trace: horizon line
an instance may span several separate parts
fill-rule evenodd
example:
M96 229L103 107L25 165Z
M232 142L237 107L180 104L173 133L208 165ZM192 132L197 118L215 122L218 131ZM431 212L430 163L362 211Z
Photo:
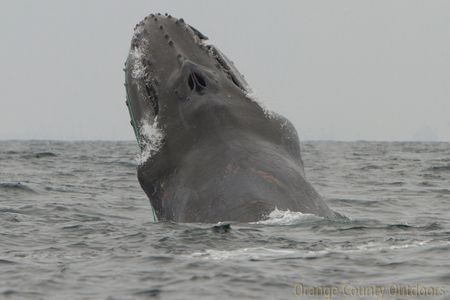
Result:
M137 145L136 140L132 139L46 139L36 138L26 139L20 138L6 139L0 138L0 142L25 142L29 141L66 142L136 142ZM391 143L400 142L406 142L429 143L449 143L450 140L406 140L408 139L402 140L388 140L366 139L343 140L335 139L307 139L303 140L300 140L300 143L309 142L388 142L386 143L393 142Z

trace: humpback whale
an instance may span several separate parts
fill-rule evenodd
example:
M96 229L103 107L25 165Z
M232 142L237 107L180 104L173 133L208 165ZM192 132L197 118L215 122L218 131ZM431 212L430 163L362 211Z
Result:
M306 179L301 155L298 135L292 123L281 115L266 110L250 96L250 87L234 65L218 48L209 43L206 36L183 20L168 15L152 14L136 25L125 67L126 102L131 118L131 123L141 150L141 161L137 169L139 183L149 198L158 219L180 222L196 222L215 223L221 221L251 222L260 220L275 209L296 211L331 218L339 215L328 207L321 197Z

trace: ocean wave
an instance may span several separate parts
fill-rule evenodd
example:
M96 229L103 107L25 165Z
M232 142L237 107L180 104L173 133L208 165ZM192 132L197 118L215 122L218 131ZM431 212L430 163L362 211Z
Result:
M51 152L30 152L26 153L26 152L22 154L21 157L25 159L43 158L56 157L57 155L58 154Z
M21 183L22 182L18 182L16 183L0 183L0 188L1 190L12 191L18 191L29 192L34 193L35 191L31 188L25 184Z
M278 249L262 247L252 247L229 250L222 250L208 249L190 254L183 256L187 258L223 261L224 260L260 260L283 259L315 259L328 256L328 255L341 254L347 255L352 254L393 251L400 251L405 249L418 248L424 247L430 245L437 246L431 240L413 241L410 240L392 244L388 241L377 241L365 243L358 245L349 246L338 245L319 250L299 249ZM437 245L448 247L450 242L442 242Z
M223 250L207 249L203 251L199 252L195 252L187 256L190 258L196 258L216 260L238 260L245 259L243 260L256 259L266 259L284 257L295 255L298 255L298 251L294 250L280 249L274 249L262 247L250 247L248 248L243 248L231 250Z
M438 172L443 172L450 171L450 164L446 165L436 166L434 166L427 169L427 171Z
M406 243L402 243L390 245L385 243L386 242L371 242L357 246L352 249L348 249L343 252L351 253L370 252L375 252L401 249L421 247L426 245L430 243L432 241L430 240L426 240L424 241L407 241Z
M139 165L138 164L137 160L127 159L119 159L121 160L117 160L113 163L119 164L117 165L122 165L126 167L131 167L135 168Z
M52 157L56 157L58 155L52 152L37 152L39 153L35 153L34 156L36 158Z
M264 219L256 222L252 222L249 224L268 225L296 225L313 221L323 220L324 218L317 216L313 214L305 214L300 212L296 212L288 210L284 211L276 208Z

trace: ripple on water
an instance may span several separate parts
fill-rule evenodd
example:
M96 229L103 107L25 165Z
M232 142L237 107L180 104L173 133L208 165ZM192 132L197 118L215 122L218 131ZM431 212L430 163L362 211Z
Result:
M7 193L16 192L20 192L35 193L35 191L30 187L26 184L21 182L7 183L9 182L2 182L4 183L0 183L0 190L2 190Z
M343 142L307 142L303 148L303 159L308 178L331 207L350 219L331 220L296 212L276 210L258 222L222 224L179 224L171 222L153 223L148 199L137 181L135 156L139 149L134 142L0 142L0 227L0 299L142 299L151 298L184 299L242 298L265 299L288 299L293 297L294 284L302 282L315 286L353 284L365 286L406 282L440 286L450 292L448 255L450 247L449 194L450 144Z

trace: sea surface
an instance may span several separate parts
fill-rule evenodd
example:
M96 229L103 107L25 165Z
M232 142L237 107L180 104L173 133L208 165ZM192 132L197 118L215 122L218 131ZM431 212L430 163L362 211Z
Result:
M154 221L149 201L139 185L136 175L136 142L0 141L0 299L323 299L450 299L450 143L374 142L302 142L303 159L307 177L332 208L350 219L334 221L300 213L276 210L258 223L232 223L230 228L213 229L214 224L182 224Z

